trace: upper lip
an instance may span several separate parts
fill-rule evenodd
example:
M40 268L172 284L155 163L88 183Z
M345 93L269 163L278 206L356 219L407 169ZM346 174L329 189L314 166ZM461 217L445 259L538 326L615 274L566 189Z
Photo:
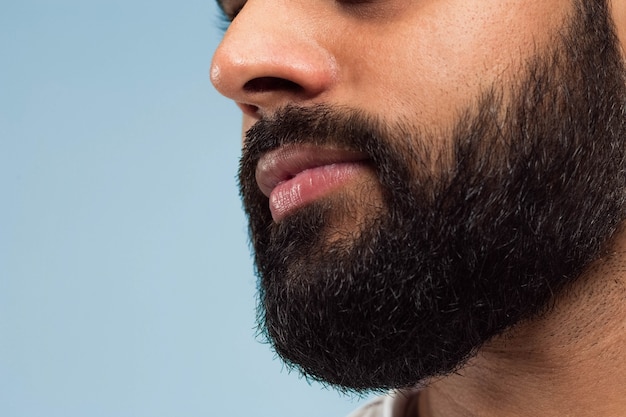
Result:
M263 155L259 160L256 169L255 175L257 184L264 195L269 197L272 191L277 185L294 177L300 172L322 166L346 162L356 162L368 160L368 155L362 152L348 150L335 148L321 148L316 146L306 145L290 145L269 152Z

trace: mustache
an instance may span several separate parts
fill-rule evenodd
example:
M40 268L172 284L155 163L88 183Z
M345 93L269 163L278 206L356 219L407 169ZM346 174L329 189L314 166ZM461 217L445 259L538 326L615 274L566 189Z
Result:
M243 151L243 157L249 161L257 161L263 154L288 145L310 145L322 147L332 147L372 154L371 143L385 136L381 123L374 117L357 110L323 105L304 107L290 105L280 109L270 117L259 120L246 132Z

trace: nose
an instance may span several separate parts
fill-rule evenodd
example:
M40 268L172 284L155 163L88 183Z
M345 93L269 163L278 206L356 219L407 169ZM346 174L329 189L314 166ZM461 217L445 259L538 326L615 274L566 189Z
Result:
M248 0L230 26L214 55L210 71L211 81L219 92L235 101L246 115L259 118L272 114L275 110L288 104L299 104L318 99L331 89L337 78L337 69L333 55L321 44L314 22L320 19L312 19L310 15L311 11L302 10L310 0Z

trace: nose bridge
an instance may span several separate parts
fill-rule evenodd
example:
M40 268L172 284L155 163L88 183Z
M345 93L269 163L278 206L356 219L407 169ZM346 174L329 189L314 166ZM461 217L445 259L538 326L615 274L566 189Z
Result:
M317 29L314 19L307 15L306 4L309 0L248 0L227 31L213 58L210 74L212 83L224 95L243 105L262 112L284 105L288 102L313 99L331 88L337 76L337 69L333 55L319 41L321 27Z

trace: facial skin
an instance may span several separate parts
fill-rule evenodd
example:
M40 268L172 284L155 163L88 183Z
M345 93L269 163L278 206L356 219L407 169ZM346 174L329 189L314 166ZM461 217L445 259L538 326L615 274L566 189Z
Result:
M570 0L545 1L537 0L420 0L391 0L322 2L273 0L248 0L229 28L214 58L211 77L218 90L238 103L246 113L244 128L248 128L263 115L268 115L287 104L337 104L359 109L371 114L382 113L389 121L418 118L422 123L432 126L449 125L460 110L473 101L479 92L498 78L515 75L524 59L539 46L551 39L551 29L556 30L572 7ZM229 0L224 2L226 12L237 10L243 1Z
M624 98L622 70L617 49L601 50L607 39L587 36L589 28L575 19L579 33L564 24L567 13L574 14L571 2L493 1L390 1L334 5L251 0L245 5L216 54L212 75L216 87L239 102L248 123L259 120L248 135L241 172L242 192L250 218L262 287L263 319L280 355L313 377L356 390L406 387L455 369L488 338L542 309L554 292L578 275L622 220L624 127L620 119ZM258 190L258 161L290 146L343 152L342 158L365 158L314 202L284 209L280 202L271 202ZM285 11L274 16L292 16L289 25L273 21L266 33L257 14L255 37L245 37L237 30L261 8L266 13L281 4ZM294 52L284 64L280 51ZM607 67L606 75L594 77L598 69Z

